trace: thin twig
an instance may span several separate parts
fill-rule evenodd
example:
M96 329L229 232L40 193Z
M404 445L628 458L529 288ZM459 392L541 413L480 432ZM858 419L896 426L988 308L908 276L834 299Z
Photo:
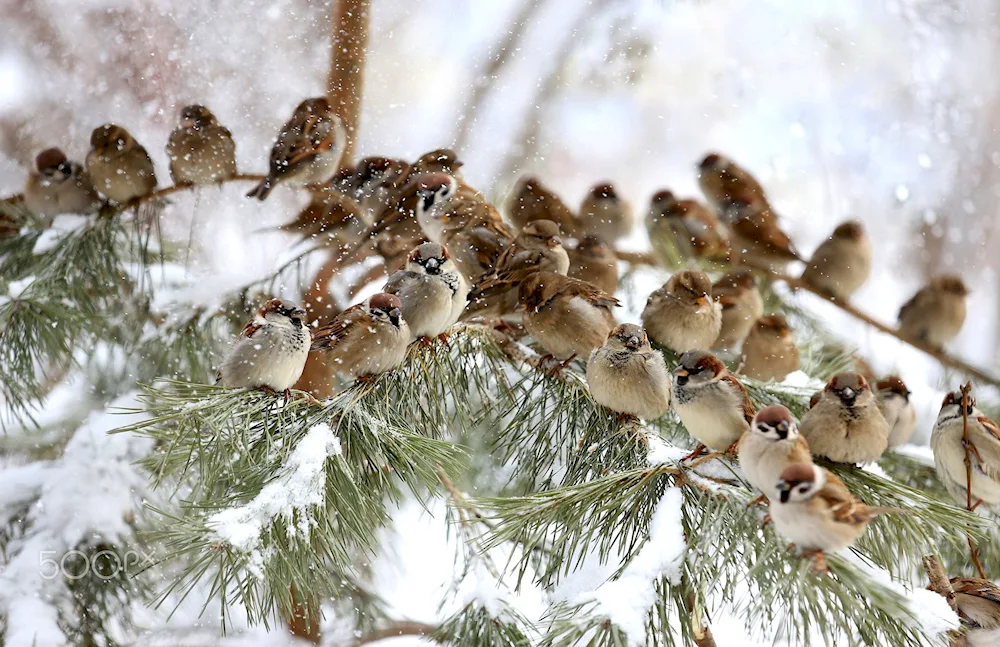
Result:
M112 215L119 213L131 208L140 206L146 203L161 199L173 194L181 191L197 189L200 185L184 184L177 184L154 190L127 203L115 206L111 212ZM231 182L260 182L265 176L257 174L237 174L230 178L218 182L219 185Z
M975 510L972 500L971 481L972 464L971 459L971 446L969 441L968 418L970 403L971 382L968 382L960 388L962 396L960 404L963 422L963 438L964 460L966 471L966 481L967 509L971 512ZM986 580L986 574L979 558L979 551L972 539L971 535L967 533L967 540L971 558L982 578Z
M352 647L359 647L370 644L393 637L404 636L426 636L431 634L438 629L435 626L415 621L395 621L390 625L382 629L376 630L362 636L352 643Z
M950 582L937 555L931 554L924 557L922 561L930 582L930 589L944 597L953 611L958 615L959 611L955 594ZM965 647L966 643L965 635L961 631L953 630L949 632L950 647Z

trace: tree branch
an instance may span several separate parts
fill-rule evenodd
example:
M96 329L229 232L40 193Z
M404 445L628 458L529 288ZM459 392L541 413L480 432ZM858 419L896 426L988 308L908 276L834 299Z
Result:
M930 589L945 598L953 611L959 614L955 593L937 555L932 554L924 556L922 561L930 583ZM949 632L950 640L949 647L965 647L967 643L965 636L961 631L954 630Z
M327 96L343 123L347 134L347 144L341 162L342 167L353 162L360 122L364 70L368 37L369 15L369 0L335 0L331 20L331 60L327 83Z
M380 641L389 638L401 636L427 636L433 633L437 628L435 626L414 621L396 621L385 628L373 631L360 637L350 645L353 647L359 647Z

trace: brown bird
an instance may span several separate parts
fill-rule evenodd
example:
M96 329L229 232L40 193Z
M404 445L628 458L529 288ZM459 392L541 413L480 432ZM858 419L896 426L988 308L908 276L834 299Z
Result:
M698 182L703 193L719 214L728 219L733 219L732 207L737 206L749 207L755 210L766 210L770 208L766 195L761 185L750 173L719 153L710 153L703 158L698 167Z
M549 271L564 275L568 273L569 261L568 254L562 246L558 224L547 220L538 220L529 223L524 227L510 246L506 248L498 260L495 270L481 280L469 294L470 304L463 315L463 319L474 317L500 317L512 313L517 304L518 286L532 272Z
M630 234L633 224L633 219L631 205L618 194L614 186L609 183L601 183L591 188L582 200L577 221L577 230L581 235L592 234L608 241L615 241Z
M171 177L175 185L188 185L209 184L226 180L236 175L235 143L229 130L219 124L214 114L202 105L188 105L181 110L180 125L170 135L166 149L170 164Z
M961 279L957 276L945 275L934 278L901 307L898 318L900 332L907 336L934 346L940 347L955 338L960 331L966 317L966 298L969 292Z
M934 455L936 471L939 479L956 501L963 506L967 504L967 486L971 486L971 498L975 508L982 504L992 508L1000 508L1000 428L977 407L975 398L970 394L963 417L961 392L952 392L945 397L932 431L930 443Z
M600 404L624 416L633 416L648 420L654 420L664 415L670 407L670 377L662 354L651 347L644 330L635 324L623 324L614 328L603 345L592 353L587 363L586 378L593 398Z
M312 193L312 200L292 221L281 226L282 231L298 234L304 239L310 239L324 246L341 250L339 254L345 254L354 247L359 245L366 230L366 225L361 209L353 199L339 193L328 191Z
M346 146L346 132L340 119L324 96L305 100L298 105L291 118L282 126L270 155L268 176L246 195L264 201L276 185L285 182L301 185L322 184L331 178L339 169L340 161Z
M414 178L376 217L366 237L375 241L375 250L384 259L387 271L391 273L403 267L407 256L414 247L428 240L420 224L421 213L429 211L451 199L459 188L455 177L442 173L427 173Z
M614 294L617 289L619 276L617 258L613 249L597 236L587 235L580 240L577 246L568 250L570 261L568 276L590 282L600 289L609 294Z
M100 200L94 188L89 175L80 164L68 160L63 152L56 147L41 151L35 158L35 169L30 171L23 192L24 206L45 224L49 225L55 216L68 213L83 214L95 212L100 205Z
M763 315L763 301L751 270L739 270L726 274L712 285L712 294L722 308L722 322L720 332L711 348L726 349L737 349L744 342L757 320Z
M588 358L591 352L603 345L611 331L616 325L611 309L619 305L618 300L590 283L552 272L543 271L532 273L520 283L518 311L523 312L522 324L533 339L555 358L565 360L577 357Z
M784 316L778 312L761 317L757 320L743 343L741 355L741 373L755 379L763 381L782 381L790 373L798 370L800 363L800 355L792 334L792 330Z
M867 381L858 373L840 373L831 378L821 393L816 404L805 413L801 421L800 428L814 455L826 457L835 462L850 463L864 463L876 461L887 448L889 428Z
M845 301L867 281L871 273L872 265L872 250L870 242L860 222L848 221L837 226L832 235L817 248L802 274L802 280L834 298Z
M730 238L732 255L739 261L761 266L776 272L783 272L790 261L802 260L788 235L779 227L776 216L768 209L760 209L744 206L733 206L734 217L730 225Z
M988 580L977 578L958 577L950 579L962 625L966 630L965 636L969 647L994 647L1000 643L1000 587Z
M95 129L92 133L90 142L92 147L86 158L87 170L96 189L110 200L123 205L153 191L157 183L152 162L146 150L122 127L112 124L105 124Z
M724 363L712 354L699 350L692 350L682 355L679 364L673 371L673 407L689 434L701 444L690 456L696 456L706 447L718 451L733 450L735 444L748 429L756 413L746 388L726 367Z
M522 228L531 222L543 219L555 222L565 234L571 235L575 232L576 220L572 212L558 196L546 187L536 177L526 176L520 179L515 187L507 206L510 219L518 228Z
M669 190L661 190L652 197L646 219L647 230L653 249L662 265L675 266L688 258L726 259L729 254L728 234L714 212L695 200L679 200Z
M490 212L496 213L493 207L483 200L453 200L445 211L462 210L464 205L468 206L469 210L483 212L478 215L474 215L467 220L456 219L454 224L447 224L441 234L442 243L454 250L453 255L457 266L470 285L478 283L498 266L500 259L516 238L516 232L506 223L494 217Z
M896 376L890 376L877 382L878 398L881 409L889 427L888 446L891 448L906 444L912 436L916 426L916 410L910 399L911 393L901 379Z
M685 270L673 274L663 286L650 294L641 316L645 328L653 340L678 354L697 349L708 349L718 336L721 326L721 307L712 298L712 284L707 274L700 271Z
M782 473L789 465L797 463L813 463L807 442L798 431L796 423L790 411L782 405L770 405L760 410L751 422L750 429L742 435L738 448L738 461L746 479L766 497L771 497Z

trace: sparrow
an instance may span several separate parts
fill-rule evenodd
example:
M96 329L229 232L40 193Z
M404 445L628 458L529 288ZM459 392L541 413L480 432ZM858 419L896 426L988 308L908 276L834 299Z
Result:
M790 373L798 370L800 363L800 354L793 337L791 328L782 314L773 313L757 319L743 343L741 353L741 373L756 380L781 382Z
M653 195L646 217L647 230L653 250L663 265L670 266L678 265L685 258L695 258L727 259L729 253L729 242L726 230L712 210L694 200L678 200L670 190L662 190Z
M23 192L24 206L48 226L56 215L68 213L81 214L95 212L100 205L100 200L94 188L89 175L80 164L68 160L63 152L57 148L49 148L41 152L36 156L34 169L30 171Z
M901 307L898 317L900 332L906 336L913 338L934 346L941 347L958 335L966 317L966 297L969 293L962 280L958 276L945 275L934 278Z
M228 387L261 388L275 392L283 392L287 401L290 395L290 389L302 374L312 341L304 322L306 311L288 300L272 299L262 305L243 329L237 341L223 361L217 376L216 382Z
M872 265L872 246L861 223L857 221L847 221L837 226L830 237L817 248L808 262L802 276L802 280L826 294L842 301L848 300L870 277Z
M387 270L392 272L402 267L410 251L416 246L428 240L420 224L423 214L448 201L454 196L458 188L457 179L444 173L436 172L416 176L381 210L365 238L374 240L374 246L378 254L384 259Z
M738 270L724 275L712 285L712 295L722 308L722 320L720 333L711 347L721 349L738 349L763 313L763 301L751 270Z
M550 271L563 275L567 274L569 266L568 254L562 246L558 224L544 219L530 222L524 226L511 245L507 247L498 259L495 270L481 279L470 293L470 303L462 318L479 317L498 317L511 313L517 305L519 284L531 273L539 271Z
M673 371L673 407L689 434L701 444L690 456L696 456L705 447L718 451L730 450L749 428L756 412L745 387L726 367L724 363L712 354L699 350L691 350L681 356L679 364Z
M857 373L839 373L829 380L815 404L802 417L800 429L814 455L822 456L839 463L866 463L876 461L887 448L889 428L866 379Z
M432 338L441 335L456 322L466 305L469 287L457 269L446 248L436 243L428 242L415 247L409 254L405 268L392 273L383 289L385 293L398 296L401 302L402 317L409 326L410 332L415 338Z
M268 175L246 195L264 201L276 185L283 182L301 185L320 184L328 180L338 171L342 155L346 147L346 133L341 120L325 97L305 99L295 110L291 118L282 126L270 154Z
M180 125L170 135L166 149L167 156L170 160L170 174L175 185L209 184L223 181L232 178L236 173L235 144L229 130L219 124L214 114L202 105L188 105L181 110Z
M743 205L734 205L731 210L734 215L729 227L732 256L738 261L758 265L775 272L783 272L789 262L801 259L790 238L780 227L774 214L767 208L760 209Z
M666 413L670 405L670 377L662 354L651 347L645 331L635 324L621 324L613 329L602 346L592 352L587 363L586 378L592 395L599 404L620 414L650 420L658 418Z
M409 170L410 165L399 159L374 156L363 158L352 168L341 169L345 176L341 179L335 178L333 185L335 189L351 198L360 206L366 224L371 224L378 212L388 201L389 195Z
M751 421L749 430L744 433L738 445L738 459L740 467L748 482L768 497L773 494L774 488L784 470L790 465L799 463L810 464L812 460L808 444L798 431L796 423L791 413L786 407L779 405L772 405L761 409Z
M496 210L484 198L467 199L459 197L448 202L446 221L450 219L449 215L462 214L469 215L468 219L456 218L451 222L446 222L441 234L441 241L452 250L456 264L470 285L478 283L498 265L500 257L516 238L517 232L506 223L496 217ZM459 186L459 192L463 193L463 187Z
M124 128L113 124L104 124L93 131L90 138L91 149L86 158L86 168L96 189L107 198L119 204L124 204L152 192L157 183L152 162L145 148L138 144Z
M619 196L613 185L609 183L602 183L591 188L582 200L579 211L576 230L581 235L591 234L596 235L607 241L615 241L628 235L632 229L633 221L631 205Z
M685 270L673 274L663 286L649 295L641 317L642 323L654 341L677 353L698 349L708 349L715 341L721 329L722 317L721 306L712 299L712 284L707 274L700 271Z
M762 186L752 175L721 154L710 153L703 158L698 167L698 178L699 186L707 199L720 215L729 218L733 217L731 210L734 205L748 206L756 209L769 209L769 204Z
M567 276L587 281L609 294L614 294L617 289L619 276L617 258L615 251L599 237L592 235L587 235L579 240L577 246L568 250L570 265Z
M906 444L912 436L916 426L916 410L910 400L911 393L901 379L896 376L890 376L876 383L880 406L889 428L888 447L891 448Z
M949 580L955 593L955 599L962 624L965 628L968 647L994 647L1000 640L1000 587L988 580L977 578L956 577Z
M826 469L811 463L796 463L785 467L776 485L772 485L770 501L770 514L778 533L804 553L815 555L817 571L824 568L823 553L841 550L848 547L861 536L870 520L879 515L904 512L898 509L869 507L852 494L838 477Z
M518 228L522 228L531 222L543 219L555 222L565 234L574 234L576 226L576 220L572 212L558 196L542 184L537 178L530 176L523 176L518 182L508 202L507 208L510 219Z
M523 312L522 322L526 330L545 351L557 359L566 360L576 357L587 358L596 349L602 346L616 324L611 308L621 305L618 300L590 283L553 272L542 271L532 273L520 283L518 311Z
M311 350L324 353L324 360L330 374L347 381L382 373L393 369L404 361L408 346L412 338L408 324L402 317L402 302L398 296L384 293L378 293L342 312L330 323L314 330Z
M365 220L361 207L352 199L338 192L320 191L311 193L311 201L292 221L280 226L280 230L300 235L303 240L311 239L323 246L340 249L339 254L345 254L353 247L358 246L367 229Z
M1000 429L976 407L975 399L970 395L967 411L968 439L969 445L968 452L971 463L971 491L973 507L984 504L992 508L1000 507ZM930 443L934 456L938 477L955 500L964 507L967 502L966 490L967 474L965 465L966 451L963 441L963 418L961 409L962 395L959 391L947 395L932 430Z

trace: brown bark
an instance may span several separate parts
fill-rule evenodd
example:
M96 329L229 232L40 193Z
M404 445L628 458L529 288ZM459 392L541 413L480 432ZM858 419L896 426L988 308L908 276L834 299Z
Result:
M368 0L338 0L333 5L331 20L331 61L327 84L327 97L342 120L347 133L347 144L342 160L342 166L353 162L360 118L370 8Z
M924 557L922 561L930 582L930 589L944 597L953 611L957 614L958 608L955 593L939 559L937 555L932 554ZM959 631L949 631L950 640L949 647L966 647L966 637Z
M291 591L294 608L291 616L288 620L288 628L291 634L314 644L320 644L320 620L318 612L318 603L304 604L293 585Z

